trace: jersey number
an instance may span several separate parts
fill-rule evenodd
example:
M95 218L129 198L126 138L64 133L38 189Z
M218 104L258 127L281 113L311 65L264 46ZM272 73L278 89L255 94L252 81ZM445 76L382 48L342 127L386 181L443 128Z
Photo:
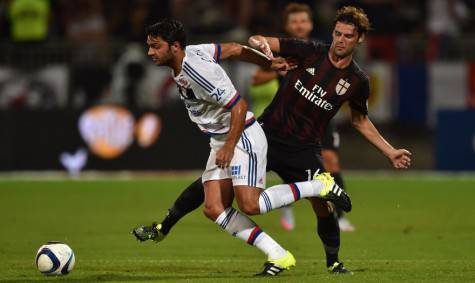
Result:
M304 171L308 172L307 173L308 177L308 181L310 181L316 178L317 175L318 177L320 170L321 169L317 169L312 176L312 169L308 169Z

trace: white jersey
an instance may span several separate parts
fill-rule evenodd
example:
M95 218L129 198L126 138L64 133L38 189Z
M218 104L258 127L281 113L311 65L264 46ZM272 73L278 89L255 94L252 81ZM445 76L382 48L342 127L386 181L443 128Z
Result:
M239 101L240 97L228 76L219 64L220 50L220 44L203 44L187 46L185 50L185 56L182 63L182 71L174 78L178 86L181 97L188 111L191 120L204 132L211 135L221 134L225 134L229 131L231 120L231 108ZM255 121L252 112L247 112L246 117L246 125L250 125Z

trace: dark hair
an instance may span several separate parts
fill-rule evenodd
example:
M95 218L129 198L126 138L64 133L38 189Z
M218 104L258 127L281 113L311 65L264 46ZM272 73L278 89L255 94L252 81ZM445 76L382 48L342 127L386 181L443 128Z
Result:
M368 18L365 12L361 8L357 8L352 6L345 6L338 10L336 14L335 20L335 24L339 22L347 24L351 24L355 26L357 30L360 35L367 33L370 28L370 23Z
M146 27L146 32L147 36L156 37L161 37L165 41L169 43L170 45L176 42L180 43L181 47L184 48L186 47L186 36L184 28L182 23L176 20L170 19L165 19L161 21L150 26Z
M289 3L285 8L283 14L283 21L286 25L290 14L298 13L303 12L307 13L310 19L311 20L312 20L313 14L311 9L309 5L305 4L297 3Z

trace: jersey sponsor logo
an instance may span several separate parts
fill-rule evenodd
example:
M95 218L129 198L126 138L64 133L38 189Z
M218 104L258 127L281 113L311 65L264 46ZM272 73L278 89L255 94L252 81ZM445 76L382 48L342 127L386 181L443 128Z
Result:
M182 98L185 99L198 99L191 88L183 88L179 87L179 91Z
M345 94L350 86L350 83L345 79L340 79L337 85L336 86L336 91L337 95L341 95Z
M177 84L181 87L185 88L189 88L190 84L191 83L187 80L181 75L177 82Z
M331 111L333 109L333 105L323 98L327 93L325 90L316 84L313 86L312 90L308 90L302 83L299 79L297 81L294 86L295 89L303 96L308 100L313 103L317 106L327 111Z
M204 61L212 63L214 63L216 62L200 50L195 50L195 54L198 56Z
M307 68L306 71L313 76L315 75L315 68Z
M220 101L222 97L225 93L225 90L223 89L217 88L211 93L211 97L213 97L216 101Z
M203 108L198 106L196 107L185 101L184 102L185 106L189 112L192 116L197 117L202 116L204 114L204 110Z

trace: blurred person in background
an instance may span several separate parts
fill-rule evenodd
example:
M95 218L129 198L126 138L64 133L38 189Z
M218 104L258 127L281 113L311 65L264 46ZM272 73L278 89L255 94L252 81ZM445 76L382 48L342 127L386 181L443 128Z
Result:
M172 0L170 5L172 17L181 21L187 26L190 34L219 35L223 38L227 38L233 41L244 41L249 35L246 28L249 24L252 8L256 4L251 0L242 0L238 1L230 0L203 0L199 1L185 0Z
M428 14L427 17L427 30L429 34L429 43L427 57L429 61L440 59L445 59L456 56L460 54L455 40L460 33L463 25L468 20L470 15L469 10L466 4L463 0L432 0L426 2Z
M8 10L11 23L11 37L14 42L36 42L45 40L48 36L50 9L50 5L49 0L12 0Z
M107 93L111 77L110 65L111 61L109 49L107 24L102 9L102 1L90 0L78 0L74 1L66 1L62 2L65 19L65 30L68 41L72 48L71 85L71 91L69 99L69 106L89 107L100 102L101 97L108 94Z
M270 104L282 81L286 74L285 72L279 73L273 71L269 71L258 69L252 79L252 84L250 88L251 103L251 108L256 116L260 116L266 107ZM295 3L290 3L285 8L283 14L283 24L286 36L305 40L310 40L310 35L313 29L313 15L310 5ZM326 129L324 137L322 141L322 155L326 171L331 173L337 183L341 188L345 189L340 166L338 152L340 141L339 134L334 122L330 122ZM289 231L294 229L295 225L295 219L291 206L281 208L281 217L280 222L283 228ZM342 209L336 209L338 219L341 231L347 232L351 232L355 229L348 219L344 217Z
M13 55L16 59L15 64L20 67L27 68L31 66L36 61L43 56L42 51L44 51L43 42L48 38L50 11L50 4L49 0L12 0L7 9L10 26L10 34L11 40L15 43L15 47L13 51Z

